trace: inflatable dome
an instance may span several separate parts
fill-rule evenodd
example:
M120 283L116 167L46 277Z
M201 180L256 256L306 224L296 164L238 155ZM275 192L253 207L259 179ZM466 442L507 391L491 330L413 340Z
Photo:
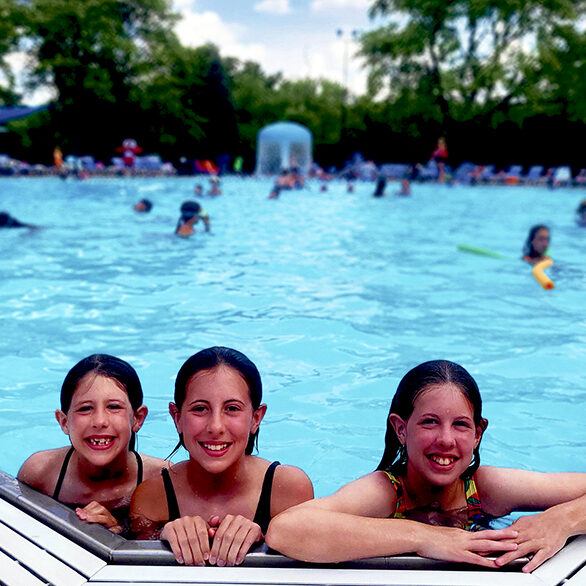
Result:
M307 128L300 124L292 122L277 122L266 126L258 132L257 141L256 174L263 175L274 175L285 169L297 167L303 175L308 172L312 162L312 134Z

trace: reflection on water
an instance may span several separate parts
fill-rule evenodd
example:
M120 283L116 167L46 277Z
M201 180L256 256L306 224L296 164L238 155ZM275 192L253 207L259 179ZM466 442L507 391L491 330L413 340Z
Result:
M586 390L583 366L586 362L585 275L583 268L586 232L573 224L573 213L582 192L533 188L413 186L413 197L372 199L373 184L359 184L351 195L343 184L332 184L324 194L314 185L305 191L283 193L279 200L267 200L271 180L224 178L222 196L201 201L211 218L212 232L183 240L172 235L182 200L192 198L194 179L91 179L84 182L43 179L2 179L2 207L21 220L47 227L39 231L3 231L0 235L0 431L4 444L0 467L13 474L31 451L64 444L65 439L54 418L61 382L68 369L81 357L99 351L119 355L134 364L142 380L150 413L138 439L141 451L165 457L175 445L175 432L167 412L176 372L187 356L208 345L221 344L240 348L257 364L263 377L268 412L260 432L260 456L302 466L314 480L318 496L329 493L343 483L375 468L381 455L387 409L399 379L411 366L434 357L461 362L479 381L490 425L482 445L483 462L541 470L586 470L586 433L582 423ZM556 290L544 292L518 257L529 226L542 221L551 225ZM459 243L489 248L510 257L503 261L457 251ZM151 213L139 217L131 206L145 195L155 203Z

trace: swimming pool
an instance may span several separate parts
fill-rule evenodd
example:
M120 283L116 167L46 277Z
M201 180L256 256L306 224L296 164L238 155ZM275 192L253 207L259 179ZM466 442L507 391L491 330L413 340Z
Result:
M269 179L224 178L222 197L201 200L211 217L212 233L181 240L173 235L181 202L191 198L197 178L76 180L9 178L0 180L1 207L20 220L47 227L39 231L3 230L0 234L0 435L3 445L0 468L14 476L23 460L35 450L65 445L66 439L53 417L65 373L80 358L94 352L110 352L131 362L140 375L150 413L139 435L139 450L165 458L175 445L175 431L167 411L176 372L188 355L216 343L244 351L260 368L269 411L261 427L259 455L305 468L320 496L375 468L381 456L388 405L401 376L417 362L444 357L463 364L479 382L490 424L481 447L482 463L549 471L586 471L586 387L585 230L574 225L573 212L584 193L580 190L525 187L414 185L412 198L372 198L373 184L358 184L354 193L347 193L344 183L332 183L324 194L316 182L302 192L284 192L278 200L267 199L272 183ZM554 267L548 272L557 286L552 292L541 288L518 257L529 226L543 221L551 226ZM498 260L457 251L460 243L490 248L511 258ZM143 196L155 202L149 215L134 214L131 206Z

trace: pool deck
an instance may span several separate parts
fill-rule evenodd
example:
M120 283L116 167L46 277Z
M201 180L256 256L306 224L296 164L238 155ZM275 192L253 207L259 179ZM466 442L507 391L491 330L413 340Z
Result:
M170 551L159 541L130 541L113 534L100 526L83 524L70 509L20 483L10 475L0 471L0 583L10 586L75 586L88 585L97 586L133 584L138 586L195 584L240 585L376 585L495 586L583 586L586 582L586 536L578 537L570 542L555 556L531 574L523 574L520 570L523 560L505 569L494 571L468 565L440 562L409 555L378 558L342 564L302 564L280 555L268 552L265 545L248 554L243 565L235 568L201 567L186 567L176 564Z

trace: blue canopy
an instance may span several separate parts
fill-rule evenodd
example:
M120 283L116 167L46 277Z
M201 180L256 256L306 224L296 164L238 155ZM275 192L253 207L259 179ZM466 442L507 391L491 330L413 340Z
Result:
M37 112L42 111L48 108L47 104L42 106L32 107L20 106L4 107L0 107L0 124L4 124L10 121L26 117Z

